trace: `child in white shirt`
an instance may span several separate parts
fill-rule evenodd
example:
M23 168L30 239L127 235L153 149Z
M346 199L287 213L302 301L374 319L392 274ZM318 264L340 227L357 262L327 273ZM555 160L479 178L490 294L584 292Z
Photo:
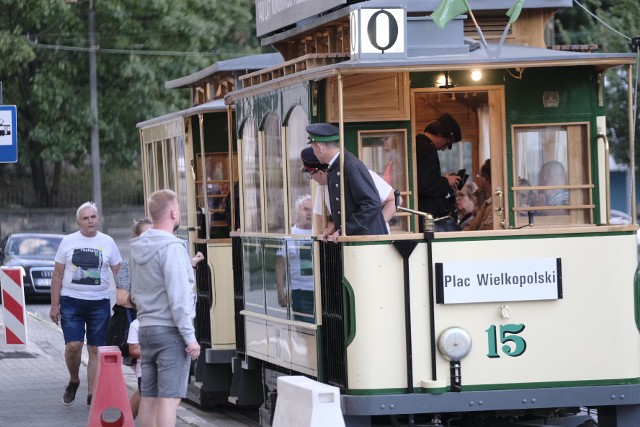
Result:
M137 416L140 400L141 376L141 370L140 347L138 337L139 320L135 319L130 323L127 342L129 345L129 352L132 358L136 359L135 371L138 383L138 389L131 395L130 402L134 420Z

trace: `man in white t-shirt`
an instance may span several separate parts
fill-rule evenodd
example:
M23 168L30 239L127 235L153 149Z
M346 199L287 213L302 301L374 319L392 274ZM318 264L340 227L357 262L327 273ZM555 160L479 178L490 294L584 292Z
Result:
M306 174L309 178L317 182L319 186L316 191L313 212L318 230L322 229L325 217L331 215L331 210L329 202L329 197L327 185L327 171L328 165L320 162L309 146L301 151L301 159L303 162L302 172ZM394 191L392 187L373 171L369 171L380 197L381 207L383 216L389 230L389 222L396 212ZM328 219L325 230L330 229L335 225ZM323 209L323 199L326 210Z
M70 379L63 396L64 406L73 403L80 382L79 373L82 352L86 334L87 350L90 358L87 367L88 390L87 405L91 405L91 398L98 365L98 347L105 345L108 324L111 313L110 298L113 292L111 288L112 277L117 275L122 260L121 255L113 239L97 230L100 223L96 205L92 202L86 202L77 209L76 216L80 230L64 237L56 253L54 270L51 285L51 299L50 318L56 325L60 322L65 342L65 359Z

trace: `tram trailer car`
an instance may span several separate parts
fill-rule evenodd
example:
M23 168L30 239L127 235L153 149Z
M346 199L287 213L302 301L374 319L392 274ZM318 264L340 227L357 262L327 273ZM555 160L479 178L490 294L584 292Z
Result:
M227 402L231 381L231 362L236 355L234 301L230 230L235 227L236 210L226 202L234 197L234 184L237 180L237 160L233 106L226 106L222 97L239 84L239 76L249 72L270 67L282 62L283 58L278 52L220 61L194 74L166 82L166 89L188 89L193 107L148 120L137 125L140 134L144 192L146 201L151 192L168 187L177 193L181 207L181 227L176 234L189 241L192 256L199 251L205 255L206 262L200 262L195 270L197 291L196 316L195 321L196 337L202 348L201 356L194 364L190 378L187 399L204 407ZM262 401L261 388L249 395L253 401L241 400L236 403L247 405Z
M468 17L458 16L440 30L428 17L440 2L364 1L328 11L282 32L267 32L262 43L274 45L284 56L285 64L242 76L243 88L226 94L225 101L236 108L241 228L232 234L236 311L236 341L237 351L230 401L256 386L250 379L260 379L266 394L259 421L270 426L276 405L278 375L303 375L340 388L343 415L348 426L390 424L507 425L580 425L592 419L579 408L596 408L599 425L640 426L640 362L636 224L616 225L610 223L604 72L615 67L631 79L635 55L570 52L545 49L543 27L556 8L570 6L570 1L549 1L526 5L504 45L495 37L486 43L465 37ZM418 217L400 211L390 222L391 236L341 236L337 244L318 239L323 227L314 225L313 237L291 234L296 218L296 201L317 191L316 185L300 173L300 151L307 146L306 124L327 121L339 126L342 144L381 176L393 165L388 181L401 194L402 206L417 210L417 177L414 139L427 123L447 111L461 124L463 140L441 156L443 174L464 168L475 177L485 159L491 158L492 230L418 233ZM299 311L289 303L296 294L291 278L311 265L314 286L313 311ZM489 5L470 2L478 14L481 28L510 8L512 2L496 1ZM548 183L539 172L547 161L562 164L564 180ZM285 261L287 304L278 299L277 286L281 263ZM559 190L567 197L560 206L531 198ZM376 25L394 31L381 37Z

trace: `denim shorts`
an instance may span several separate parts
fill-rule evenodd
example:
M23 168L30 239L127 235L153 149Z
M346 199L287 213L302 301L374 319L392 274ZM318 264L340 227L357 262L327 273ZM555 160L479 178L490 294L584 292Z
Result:
M108 325L111 313L110 299L92 300L88 300L78 299L67 296L61 296L60 302L61 322L65 343L74 342L84 342L86 333L86 341L88 345L95 346L104 346L106 338Z
M186 345L183 338L176 327L162 326L148 326L139 328L139 337L142 367L141 397L171 398L182 398L186 396L191 360L186 351Z

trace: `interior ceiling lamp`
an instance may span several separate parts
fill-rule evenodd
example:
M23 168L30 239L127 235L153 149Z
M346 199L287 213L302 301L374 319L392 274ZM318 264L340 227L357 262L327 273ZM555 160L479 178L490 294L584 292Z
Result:
M435 82L435 86L441 88L446 89L453 88L456 86L452 82L449 77L449 73L450 72L446 71L442 74L438 75Z
M481 80L482 76L482 74L481 70L477 70L477 69L471 71L471 79L476 82Z

